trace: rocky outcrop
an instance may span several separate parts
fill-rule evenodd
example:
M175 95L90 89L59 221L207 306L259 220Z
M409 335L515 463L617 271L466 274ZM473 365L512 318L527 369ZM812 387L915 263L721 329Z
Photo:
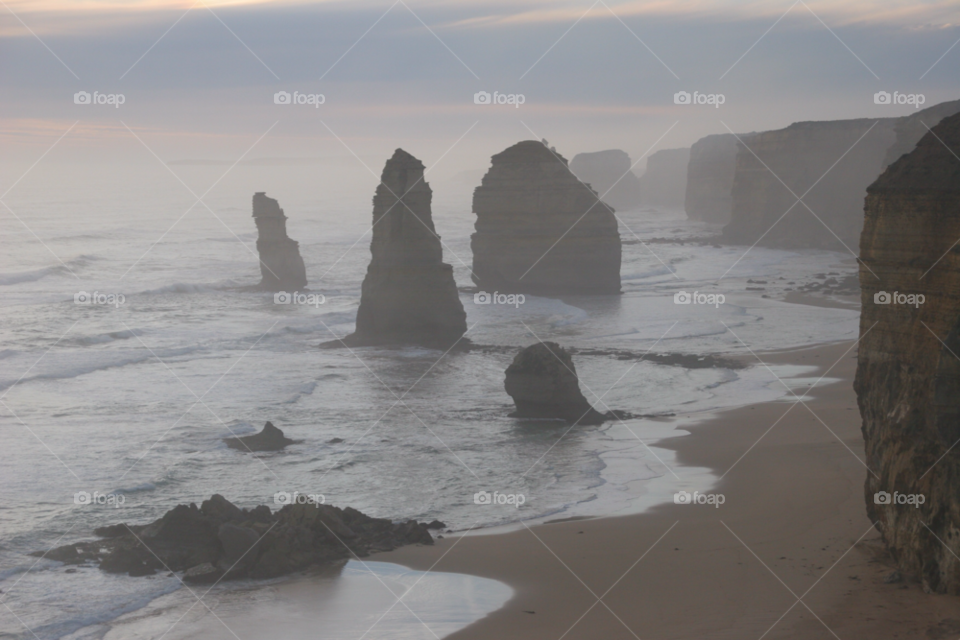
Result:
M415 543L433 544L427 524L413 521L397 524L385 519L371 518L352 508L342 509L313 501L305 494L292 494L287 505L274 513L265 504L249 510L238 508L220 495L215 495L201 504L179 505L148 525L116 525L96 530L103 539L58 547L46 553L39 551L32 555L70 564L97 563L105 572L144 576L160 571L184 572L184 582L210 583L225 579L251 578L256 579L273 578L313 566Z
M635 208L641 204L641 187L639 179L632 171L632 162L627 152L617 149L577 154L569 163L570 171L582 182L589 185L600 195L602 200L617 210L627 210Z
M517 409L510 417L541 419L561 419L574 424L601 424L608 417L599 413L590 405L581 392L574 364L568 352L555 342L540 342L520 350L506 371L505 390L513 399Z
M260 433L248 436L228 438L224 438L224 442L228 447L244 451L256 452L269 451L280 451L288 445L299 442L285 437L283 432L268 421Z
M277 200L267 197L264 192L257 192L253 197L253 215L258 231L257 249L259 256L262 279L258 287L270 291L295 291L306 287L307 282L304 263L300 255L297 242L289 238L286 231L286 217Z
M733 134L718 134L703 137L691 146L688 166L684 206L688 218L718 224L726 224L730 221L732 206L732 191L736 169L736 161L738 149L738 138ZM746 140L750 134L742 134L739 139Z
M620 292L621 244L614 210L599 200L595 191L577 179L569 170L565 159L539 141L523 141L492 157L492 166L474 192L473 209L477 217L471 241L473 256L473 280L480 289L543 295L582 294L608 294Z
M450 265L443 263L440 237L436 234L431 211L432 190L424 179L424 166L418 159L398 148L385 166L373 200L373 221L371 247L372 258L363 282L355 332L344 340L349 344L411 343L446 348L458 342L467 330L466 317Z
M687 169L690 157L690 148L660 150L650 155L647 162L646 170L640 178L642 203L646 205L667 208L683 208L687 182Z
M887 151L884 161L884 166L891 164L903 155L912 151L923 136L943 119L960 112L960 100L956 100L939 104L898 119L894 127L896 138L895 142Z
M858 367L855 381L868 467L865 494L868 516L876 522L902 573L920 580L929 591L960 595L960 353L960 255L954 245L960 234L960 162L949 149L960 150L960 114L943 121L921 139L915 150L896 161L867 190L864 227L860 243L862 302Z

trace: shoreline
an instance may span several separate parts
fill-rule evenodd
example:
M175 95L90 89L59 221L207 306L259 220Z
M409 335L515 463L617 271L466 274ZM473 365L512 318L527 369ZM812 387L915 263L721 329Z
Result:
M865 474L859 412L851 383L857 365L854 341L760 354L771 365L816 365L824 379L813 391L794 389L808 406L786 399L720 411L685 429L690 432L650 444L676 452L681 482L688 467L708 468L720 477L715 487L700 489L725 495L722 506L663 504L636 515L557 520L500 533L489 531L447 535L432 547L408 547L372 556L371 560L392 562L418 570L460 573L499 580L514 589L515 596L503 607L447 638L457 640L495 637L533 639L619 637L698 638L805 638L862 637L906 638L957 635L948 618L956 617L957 599L924 593L918 583L884 583L894 568L878 533L866 517L863 493Z

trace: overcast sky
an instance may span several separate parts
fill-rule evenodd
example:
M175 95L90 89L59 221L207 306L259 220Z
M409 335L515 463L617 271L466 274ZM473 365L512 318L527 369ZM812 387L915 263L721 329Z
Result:
M247 151L247 158L359 158L377 168L400 145L430 164L443 162L450 171L487 167L490 155L521 139L546 138L568 158L582 151L622 147L636 160L651 150L687 146L706 134L781 128L795 121L903 115L914 107L873 104L875 91L924 94L925 106L960 97L960 12L955 1L754 2L474 1L432 0L292 2L6 0L0 11L0 132L5 164L26 169L69 129L44 162L141 162L199 160L232 162ZM723 105L674 105L675 92L723 94ZM275 105L275 92L323 94L324 105ZM475 92L523 94L523 105L474 104ZM123 94L123 105L75 105L74 93ZM7 169L0 182L16 178L16 169Z

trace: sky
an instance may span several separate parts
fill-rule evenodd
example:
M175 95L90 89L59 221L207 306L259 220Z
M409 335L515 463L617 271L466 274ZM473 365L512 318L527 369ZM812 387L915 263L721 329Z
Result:
M520 140L545 138L569 159L578 152L624 148L642 171L646 156L660 149L686 147L707 134L778 129L796 121L895 116L915 111L914 105L874 104L876 91L923 96L924 107L960 97L960 10L955 2L850 1L556 1L352 0L348 1L166 0L1 0L0 5L0 192L42 157L43 164L201 165L354 163L361 172L377 171L396 147L404 147L438 172L452 175L489 167L489 156ZM678 91L701 97L707 104L675 104ZM106 104L76 104L75 95L84 92ZM492 104L477 104L475 95L489 92ZM293 104L274 102L285 91Z

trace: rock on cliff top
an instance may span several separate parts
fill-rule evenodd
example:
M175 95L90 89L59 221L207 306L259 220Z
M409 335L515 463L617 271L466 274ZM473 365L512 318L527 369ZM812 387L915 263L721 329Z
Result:
M600 196L602 200L618 210L633 209L641 204L641 187L639 179L632 171L632 162L627 152L617 149L577 154L569 163L570 171L582 182L591 186Z
M619 293L621 248L617 221L612 208L600 201L596 192L571 173L564 158L540 142L531 140L518 143L493 156L491 167L474 193L473 208L477 218L471 241L473 253L473 280L482 289L548 295Z
M258 231L257 249L259 254L262 279L258 287L270 291L296 291L307 286L305 266L298 249L298 243L287 236L286 225L286 217L277 200L267 197L265 192L257 192L253 197L253 215Z
M350 344L410 343L446 348L458 342L466 331L466 318L450 265L442 263L442 245L434 227L431 210L432 191L424 178L424 164L400 148L386 163L373 199L373 230L370 248L372 257L362 287L355 332L345 340Z

